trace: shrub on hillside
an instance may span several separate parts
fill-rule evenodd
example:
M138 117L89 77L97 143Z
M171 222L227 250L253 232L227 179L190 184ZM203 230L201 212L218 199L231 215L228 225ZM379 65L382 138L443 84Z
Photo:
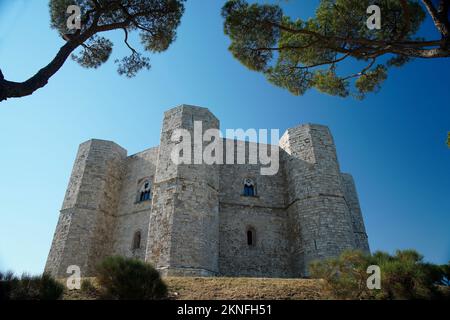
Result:
M450 260L447 264L441 265L437 267L438 269L439 270L435 270L435 278L437 283L442 286L449 287L450 287Z
M20 278L15 276L11 271L4 274L0 272L0 300L55 300L60 299L63 293L64 289L63 285L47 274L36 276L31 276L24 273Z
M9 272L0 272L0 301L3 300L10 300L11 294L11 292L13 288L14 283L18 280L11 271L7 271Z
M358 251L346 251L336 258L315 262L309 266L312 277L324 279L326 288L331 298L342 299L433 299L442 297L436 285L443 279L444 275L440 267L423 261L423 256L413 250L399 250L393 255L379 251L371 255L366 255ZM381 289L367 289L367 268L370 264L380 266L381 274Z
M157 270L150 265L139 260L116 256L107 258L98 266L97 273L97 278L98 282L101 287L103 297L109 299L129 299L133 300L154 299L161 299L167 297L167 287L161 278Z
M97 289L91 281L92 280L86 279L85 279L81 282L81 286L80 288L82 293L89 295L94 295L97 293Z
M381 252L376 252L373 256L373 264L379 265L381 269L382 288L379 297L385 299L432 299L438 297L438 292L435 283L435 277L431 271L434 265L423 262L423 256L418 253L414 250L397 250L394 256Z
M370 264L370 257L359 251L345 251L337 258L322 260L311 263L309 269L312 278L320 278L325 280L325 288L326 293L330 298L341 299L368 299L372 298L372 294L367 287L366 283L368 275L366 272L367 268Z

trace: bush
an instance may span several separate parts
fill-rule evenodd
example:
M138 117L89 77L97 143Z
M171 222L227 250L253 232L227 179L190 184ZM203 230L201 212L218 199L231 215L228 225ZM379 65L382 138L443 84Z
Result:
M127 299L132 300L161 299L167 297L167 287L161 278L157 270L150 265L139 260L114 256L106 258L98 267L97 272L97 279L102 289L102 294L104 298L111 299Z
M370 257L359 251L344 251L339 257L311 263L309 269L312 278L320 278L325 280L325 291L330 298L339 299L368 299L372 298L371 290L368 289L366 283L368 275L366 272L367 268L370 264Z
M15 276L12 272L5 273L7 274L0 273L0 299L5 300L56 300L62 297L64 286L50 276L51 275L45 274L38 276L32 276L24 274L19 278Z
M437 280L438 284L443 286L450 287L450 260L447 264L441 265L439 266L439 270L437 274Z
M372 256L356 251L346 251L337 258L311 263L310 268L311 275L316 278L324 278L326 285L326 289L332 298L343 299L430 299L441 298L441 294L436 285L445 278L442 267L423 262L423 256L413 250L398 250L393 256L383 252L375 252ZM368 290L366 282L369 275L366 271L369 265L376 265L380 267L381 273L381 289Z
M14 284L18 280L11 271L5 272L7 273L0 272L0 301L5 300L10 300L11 294Z
M398 250L394 256L381 252L374 253L374 264L378 264L382 271L382 290L380 294L380 298L389 299L426 299L437 298L438 293L433 276L430 271L432 264L423 263L423 256L413 250Z
M92 295L97 293L97 289L96 288L93 284L89 279L84 279L81 284L81 292L85 294Z

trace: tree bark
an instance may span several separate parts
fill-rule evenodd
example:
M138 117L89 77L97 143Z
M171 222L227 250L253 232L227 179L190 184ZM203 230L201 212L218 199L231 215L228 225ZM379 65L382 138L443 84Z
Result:
M395 47L391 49L390 48L389 52L407 56L415 58L423 58L427 59L436 58L445 58L450 56L450 49L444 48L419 49L415 48L406 48L408 47L402 48Z
M75 49L82 44L92 36L97 33L126 28L132 21L135 16L143 15L139 13L121 22L98 26L97 23L101 12L99 11L95 15L93 24L82 34L78 33L71 37L63 37L67 42L61 47L56 55L51 62L26 81L22 82L16 82L5 80L0 69L0 102L1 102L9 98L17 98L27 96L32 94L37 90L45 86L49 80L62 66Z
M16 82L5 80L0 70L0 102L10 98L16 98L30 95L37 90L45 86L50 78L59 70L73 51L79 46L79 42L69 41L61 47L57 54L49 64L37 72L37 73L27 80L23 82Z
M50 78L62 67L64 63L73 51L79 46L79 42L69 41L61 47L56 55L48 65L38 71L34 76L23 82L16 82L5 80L0 70L0 102L9 98L17 98L30 95L37 90L45 86Z
M449 28L447 16L448 12L448 1L450 0L445 0L441 1L441 5L440 6L439 11L435 8L431 0L422 0L422 2L426 8L430 15L436 27L441 34L443 39L445 39L445 43L448 44L449 32Z

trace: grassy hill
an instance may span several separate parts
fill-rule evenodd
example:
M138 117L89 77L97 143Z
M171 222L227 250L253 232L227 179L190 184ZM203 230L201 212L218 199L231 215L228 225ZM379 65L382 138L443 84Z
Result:
M285 279L263 278L238 278L218 277L214 278L192 277L168 277L164 279L169 288L169 298L179 300L195 300L218 299L245 299L268 300L272 299L291 300L314 299L324 299L321 280L311 279ZM70 300L91 299L96 299L99 297L94 293L89 294L84 293L79 290L65 291L64 299ZM90 280L95 283L94 279Z

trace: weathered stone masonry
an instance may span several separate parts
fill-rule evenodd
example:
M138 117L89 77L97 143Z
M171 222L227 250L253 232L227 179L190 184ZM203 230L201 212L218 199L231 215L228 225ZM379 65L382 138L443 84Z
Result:
M183 105L165 112L161 134L160 145L131 156L113 141L91 140L80 145L58 222L45 270L56 276L67 276L66 272L68 265L79 265L83 276L93 275L97 264L107 255L119 255L141 259L154 264L164 275L239 276L272 277L306 277L308 262L334 256L346 249L353 248L369 252L367 237L354 182L351 176L340 171L333 139L326 126L307 124L288 129L279 142L280 166L278 173L272 176L260 175L260 164L176 165L169 158L174 144L171 140L173 129L182 128L193 133L194 121L202 121L204 131L210 128L219 128L219 120L206 108ZM252 195L245 194L244 184L251 180ZM233 142L244 143L248 152L250 142ZM142 193L150 189L151 196Z

